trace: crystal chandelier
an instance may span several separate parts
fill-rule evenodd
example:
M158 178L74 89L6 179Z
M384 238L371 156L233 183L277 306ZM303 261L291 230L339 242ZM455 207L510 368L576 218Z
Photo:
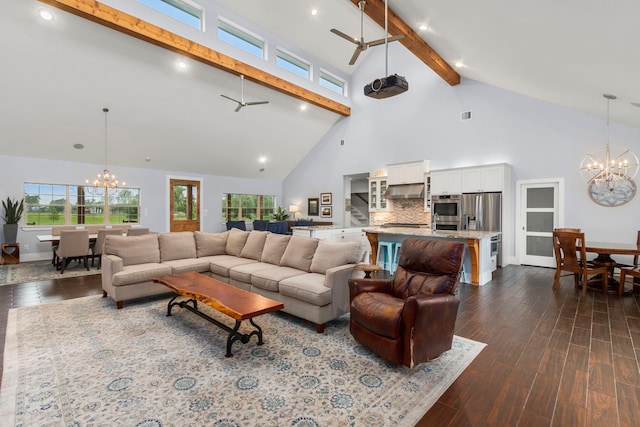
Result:
M589 154L582 161L580 167L581 174L587 181L589 185L589 193L593 201L604 206L617 206L626 203L634 197L636 190L636 185L633 179L638 172L639 164L637 156L628 149L615 157L611 157L609 142L609 104L611 100L615 100L616 96L608 94L603 95L607 100L607 141L604 158Z
M105 113L105 166L102 174L98 174L96 179L91 182L87 179L86 184L91 186L95 188L95 191L105 192L106 193L109 188L117 188L119 185L119 183L114 174L111 174L107 167L107 118L109 109L105 107L102 111ZM120 185L125 186L127 184L123 181Z

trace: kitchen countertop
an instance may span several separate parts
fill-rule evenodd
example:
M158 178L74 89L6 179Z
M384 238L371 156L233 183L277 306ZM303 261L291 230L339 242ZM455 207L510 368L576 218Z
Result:
M368 232L380 234L394 234L418 236L425 236L437 238L450 238L473 239L479 239L496 236L501 232L489 231L459 230L455 231L443 230L436 230L434 231L427 228L395 227L389 227L387 228L378 228L364 230Z

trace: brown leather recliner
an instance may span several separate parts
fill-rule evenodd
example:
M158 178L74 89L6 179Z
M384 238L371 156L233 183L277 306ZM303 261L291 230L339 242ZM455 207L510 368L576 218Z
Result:
M409 238L404 240L401 246L398 266L393 279L350 279L350 331L355 340L392 363L405 365L411 368L420 363L432 360L451 348L459 302L456 293L464 257L464 243L451 241Z

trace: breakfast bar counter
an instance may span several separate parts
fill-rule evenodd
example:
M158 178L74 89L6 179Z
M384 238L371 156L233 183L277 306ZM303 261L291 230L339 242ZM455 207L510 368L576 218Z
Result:
M482 286L492 279L492 273L496 267L496 259L491 250L491 238L499 235L499 232L460 230L456 231L432 230L425 228L394 227L370 229L366 230L366 234L371 246L372 265L376 263L376 258L379 241L401 242L407 237L426 239L444 239L464 242L467 248L465 252L464 269L460 281Z

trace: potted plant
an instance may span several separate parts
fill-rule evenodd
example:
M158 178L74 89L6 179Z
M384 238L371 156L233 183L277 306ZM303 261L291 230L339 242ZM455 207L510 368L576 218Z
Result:
M286 221L290 215L280 206L279 205L275 213L274 214L274 219L277 221Z
M16 243L17 239L18 223L22 216L24 208L24 203L23 199L17 200L13 200L8 196L5 202L3 199L2 203L4 210L4 215L2 218L5 223L3 227L4 231L5 243Z

